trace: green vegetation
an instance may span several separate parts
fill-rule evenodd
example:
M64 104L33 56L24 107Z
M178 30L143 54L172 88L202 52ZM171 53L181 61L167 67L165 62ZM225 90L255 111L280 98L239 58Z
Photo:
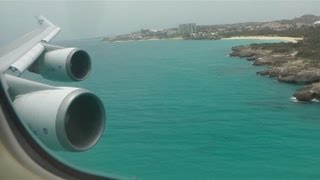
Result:
M282 20L266 22L246 23L242 23L227 25L221 25L209 27L205 26L200 29L216 29L223 28L223 31L220 31L219 34L221 37L244 36L280 36L297 37L301 37L308 33L314 22L320 20L320 16L310 15L303 15L303 16L289 20Z
M312 59L320 61L320 26L316 26L318 27L311 27L308 29L307 30L305 35L304 36L304 40L298 43L299 47L297 48L298 52L297 56L309 59Z
M300 37L304 34L305 30L308 27L304 26L303 27L297 28L291 28L284 30L280 31L269 28L265 28L256 30L248 30L236 31L236 30L225 32L220 33L220 36L224 37L243 36L279 36L296 37Z
M313 60L320 61L320 26L310 26L312 27L304 28L300 35L301 36L305 38L297 43L274 43L252 44L250 48L257 49L270 50L275 53L297 53L296 57L308 59Z

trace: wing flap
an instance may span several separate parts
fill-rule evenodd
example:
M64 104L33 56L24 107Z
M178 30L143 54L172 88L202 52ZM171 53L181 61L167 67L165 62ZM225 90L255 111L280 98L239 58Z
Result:
M10 66L10 69L14 72L18 71L18 75L20 76L22 72L24 72L34 61L38 59L41 54L43 53L45 48L44 47L41 43L39 43L36 45L23 56L21 57Z

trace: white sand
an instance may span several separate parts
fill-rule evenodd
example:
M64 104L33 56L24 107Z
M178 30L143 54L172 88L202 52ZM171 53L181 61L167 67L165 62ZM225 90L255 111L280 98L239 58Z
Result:
M237 37L223 38L222 39L230 40L241 39L250 39L267 40L281 40L289 42L297 43L297 41L304 39L301 37L290 37L274 36L235 36Z

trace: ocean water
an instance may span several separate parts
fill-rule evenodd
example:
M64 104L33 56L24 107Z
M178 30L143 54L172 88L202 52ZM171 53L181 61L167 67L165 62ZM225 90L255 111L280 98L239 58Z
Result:
M169 40L113 43L91 40L64 43L67 45L74 45L88 50L93 60L93 70L89 79L83 82L71 85L82 86L95 92L103 101L107 110L107 120L106 131L97 145L89 151L80 153L54 152L60 157L72 165L104 174L111 174L124 179L287 179L320 179L320 128L319 103L292 103L289 98L299 86L280 83L273 79L256 75L255 72L264 68L252 66L250 62L237 58L227 57L233 46L267 41L251 40L189 41Z

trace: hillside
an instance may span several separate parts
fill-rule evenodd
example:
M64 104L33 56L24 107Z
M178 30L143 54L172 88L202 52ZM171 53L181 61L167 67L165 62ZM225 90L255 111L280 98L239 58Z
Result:
M265 22L247 23L234 24L222 26L221 27L225 29L219 33L219 35L223 37L240 36L283 36L296 37L300 37L305 35L306 31L309 27L313 26L313 23L320 20L320 16L310 15L303 15L303 16L289 20L281 20Z
M105 41L112 41L110 42L118 41L141 40L158 39L162 39L181 38L189 40L217 40L223 38L238 36L278 36L297 37L301 37L305 35L308 28L313 26L313 23L320 20L320 16L310 15L305 15L289 20L280 20L264 22L250 22L230 24L212 25L197 25L194 32L190 32L189 34L181 33L179 28L159 29L155 30L151 29L142 29L139 31L128 34L111 37L104 38Z

